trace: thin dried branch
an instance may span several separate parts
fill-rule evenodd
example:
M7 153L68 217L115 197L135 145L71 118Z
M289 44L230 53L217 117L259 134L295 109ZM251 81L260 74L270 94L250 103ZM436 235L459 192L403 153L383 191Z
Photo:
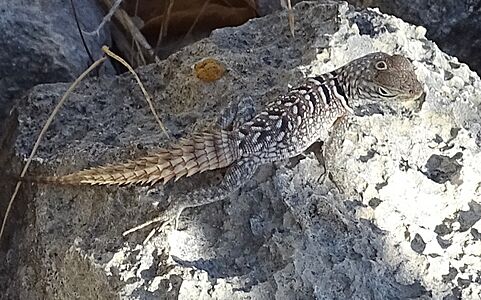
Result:
M96 61L75 80L68 89L63 96L50 115L42 129L24 166L20 175L20 179L24 177L41 142L48 128L51 124L56 115L68 97L71 93L82 80L93 70L107 59L105 56ZM5 229L7 220L15 199L18 192L22 184L21 180L17 182L14 191L9 202L5 213L0 231L0 240L1 240Z
M122 58L111 51L110 50L107 46L103 46L102 49L105 53L119 62L123 65L132 73L141 89L144 96L159 126L166 136L170 139L170 137L168 134L155 109L152 102L151 97L146 90L139 77L132 67Z
M121 8L117 8L114 13L115 19L115 23L121 32L121 34L114 34L114 38L119 46L123 44L122 50L125 51L124 56L127 57L134 57L134 48L126 46L133 43L127 41L126 39L132 39L139 45L139 49L142 50L137 53L141 56L140 59L142 61L146 61L150 62L155 60L155 55L154 51L152 47L134 23L128 14ZM105 6L110 7L112 6L112 0L102 0L102 2ZM135 65L133 60L131 60L130 63Z
M100 31L105 25L105 24L111 20L111 18L117 10L123 0L116 0L110 7L109 11L108 12L104 17L101 22L95 30L91 32L85 32L85 34L90 35L95 35L99 36L100 35Z
M288 13L288 22L290 30L292 37L295 37L294 24L295 23L293 11L291 3L291 0L281 0L281 6L286 9L287 9Z
M159 36L155 47L155 51L157 52L161 44L163 37L167 36L168 26L172 10L174 3L175 0L168 0L169 2L167 9L167 10L163 19L160 30L159 31Z

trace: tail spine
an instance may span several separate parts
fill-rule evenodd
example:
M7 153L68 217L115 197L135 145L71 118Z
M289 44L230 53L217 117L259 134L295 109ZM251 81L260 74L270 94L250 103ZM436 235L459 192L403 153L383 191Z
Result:
M111 185L127 185L131 184L148 185L152 185L162 180L164 184L172 179L177 180L184 176L188 177L201 172L225 167L229 165L238 158L238 152L235 141L231 132L222 130L217 132L205 132L191 136L190 138L184 138L180 142L169 149L160 149L157 153L121 164L111 164L92 168L66 175L60 176L51 176L41 177L34 181L45 183L70 184Z

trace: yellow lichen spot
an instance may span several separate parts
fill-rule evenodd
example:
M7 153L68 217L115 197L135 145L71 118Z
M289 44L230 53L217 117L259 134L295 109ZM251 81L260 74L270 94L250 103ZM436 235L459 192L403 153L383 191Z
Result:
M203 81L210 82L217 80L221 78L225 72L225 68L222 63L217 60L213 58L205 58L198 62L193 66L194 72L196 77Z

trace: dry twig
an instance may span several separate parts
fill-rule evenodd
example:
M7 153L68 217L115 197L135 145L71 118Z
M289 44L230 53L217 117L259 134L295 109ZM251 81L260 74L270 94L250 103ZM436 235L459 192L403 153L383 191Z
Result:
M132 67L122 58L117 55L111 51L110 50L107 46L103 46L102 49L106 54L118 61L123 65L132 73L141 89L144 96L149 105L150 108L155 118L161 129L167 137L167 138L171 139L167 132L160 119L154 107L150 96L143 85L139 77Z
M152 224L163 222L165 221L163 217L162 216L158 216L160 217L157 217L148 221L134 227L122 233L123 236L126 236L130 234L146 227Z
M288 22L291 34L294 38L295 35L294 26L294 16L292 7L291 2L291 0L281 0L281 6L286 9L288 10Z
M57 104L47 120L41 131L25 164L20 175L20 179L24 177L39 146L48 128L52 122L54 118L60 109L63 105L67 98L80 82L93 70L107 59L106 57L102 57L96 61L75 80L68 89L62 97L58 104ZM9 202L5 213L0 231L0 240L1 240L5 229L7 220L11 209L17 194L21 186L22 182L21 180L16 183L15 189L11 197Z
M126 12L122 8L114 7L116 3L112 4L113 0L100 0L104 5L109 8L109 13L114 11L114 19L116 22L116 26L111 27L113 38L116 42L117 45L125 55L125 57L133 57L139 54L141 62L150 62L156 58L154 51L151 46ZM132 47L132 42L127 41L130 37L137 46L139 51L135 51ZM131 59L130 64L135 64L133 59Z
M169 1L167 9L160 27L158 39L155 48L155 52L157 52L160 46L163 39L167 34L168 29L168 25L172 10L174 3L175 0L167 0Z
M124 0L116 0L112 5L108 12L104 17L101 22L95 30L91 32L84 32L88 35L95 35L99 36L100 32L107 22L109 22L111 18L114 14L122 2Z

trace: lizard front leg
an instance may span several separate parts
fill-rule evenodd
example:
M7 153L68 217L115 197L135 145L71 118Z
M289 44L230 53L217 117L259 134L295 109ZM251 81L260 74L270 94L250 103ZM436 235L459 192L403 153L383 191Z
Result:
M336 155L338 151L342 146L345 134L349 125L348 119L348 115L342 115L334 122L331 128L330 133L328 139L324 142L322 154L323 162L324 172L323 181L328 176L340 192L343 190L337 185L336 181L332 176L331 169L329 163L336 159Z

